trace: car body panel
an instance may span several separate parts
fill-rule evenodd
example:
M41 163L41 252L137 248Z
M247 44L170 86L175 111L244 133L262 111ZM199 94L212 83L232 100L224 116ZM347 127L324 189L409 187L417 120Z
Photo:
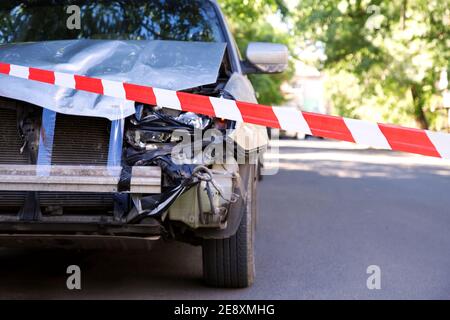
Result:
M31 67L116 81L131 83L169 90L184 90L216 82L225 51L226 43L217 43L172 41L116 40L82 40L55 41L0 45L0 61L17 65L26 64L27 67ZM122 119L135 113L134 102L55 86L4 75L0 75L0 96L27 102L61 113L106 118L110 120Z

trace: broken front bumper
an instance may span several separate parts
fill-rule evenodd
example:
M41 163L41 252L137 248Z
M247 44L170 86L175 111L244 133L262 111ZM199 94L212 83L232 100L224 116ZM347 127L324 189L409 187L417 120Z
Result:
M32 191L65 192L82 192L113 193L118 192L122 171L122 167L108 167L88 166L84 167L76 166L57 166L11 165L0 165L0 191ZM147 167L133 167L129 184L129 190L124 191L129 193L148 194L161 193L161 168L153 166Z
M20 213L8 215L0 215L0 231L1 237L0 242L4 244L4 237L25 240L33 235L62 236L66 237L76 235L83 238L100 237L127 237L153 240L161 235L162 230L159 224L151 224L127 225L115 215L92 215L88 212L84 215L42 215L39 208L25 206ZM122 167L80 166L70 166L0 165L0 190L9 192L24 191L39 198L39 192L90 193L118 193L119 185L123 172ZM147 167L133 167L129 178L129 189L126 193L139 194L157 194L161 192L161 171L160 167L151 166Z
M162 173L160 167L152 166L138 166L125 169L121 167L81 166L70 166L0 165L0 191L16 192L14 191L26 192L28 196L27 204L16 214L0 214L0 235L8 235L21 238L25 235L72 235L76 234L86 236L120 236L144 238L159 236L164 233L162 225L147 212L144 204L149 197L162 195ZM228 172L226 167L216 166L209 173L208 179L200 181L192 188L186 188L186 193L174 195L179 199L174 199L164 211L163 218L180 222L193 229L204 227L215 228L224 228L227 223L222 220L227 211L213 214L209 211L221 208L237 197L232 192L235 175ZM120 195L129 194L136 208L124 215L116 207L113 214L92 214L86 210L84 214L68 215L62 213L43 214L39 205L39 195L45 193L100 193ZM125 176L128 183L126 191L120 190ZM192 175L198 177L200 170ZM141 215L143 219L134 219ZM213 183L216 187L209 184Z

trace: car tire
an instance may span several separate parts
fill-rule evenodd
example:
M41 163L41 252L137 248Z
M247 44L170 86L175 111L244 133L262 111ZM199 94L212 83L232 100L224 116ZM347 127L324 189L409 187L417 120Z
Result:
M256 214L257 166L253 165L246 165L241 168L240 173L247 192L243 192L245 199L245 209L238 229L235 235L224 239L204 239L202 244L203 254L203 277L207 285L226 288L244 288L252 285L255 277L255 257L254 253ZM240 214L240 212L230 212L230 214Z

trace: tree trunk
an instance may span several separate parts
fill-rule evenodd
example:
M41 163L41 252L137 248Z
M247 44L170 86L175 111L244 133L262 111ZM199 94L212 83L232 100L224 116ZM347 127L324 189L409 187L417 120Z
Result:
M414 112L415 120L420 129L428 129L429 125L424 111L423 109L424 105L424 101L421 88L420 87L416 85L412 85L411 87L411 91L414 107Z
M405 30L406 28L406 18L407 12L408 0L403 0L403 2L401 8L401 21L402 29Z

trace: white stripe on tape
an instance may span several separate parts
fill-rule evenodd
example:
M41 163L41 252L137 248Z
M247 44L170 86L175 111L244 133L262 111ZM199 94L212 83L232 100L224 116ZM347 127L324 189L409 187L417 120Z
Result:
M105 95L117 98L126 99L126 93L122 82L107 80L102 79L103 90Z
M55 79L55 85L67 88L75 89L76 85L74 75L65 73L55 72L54 71Z
M384 149L391 149L391 148L387 140L376 123L366 121L344 118L345 123L350 131L356 143L368 146Z
M11 64L10 67L10 75L13 76L21 78L28 79L29 75L29 68L27 67L20 66Z
M450 159L450 135L448 134L440 133L438 132L426 131L426 133L431 141L434 145L441 156L441 157L445 158Z
M210 101L214 109L216 117L241 122L243 122L242 114L237 106L236 102L233 100L226 99L220 98L210 97Z
M153 91L157 101L157 105L161 107L165 107L178 110L182 110L180 102L178 97L175 91L153 88Z
M280 124L281 129L287 130L298 131L304 134L312 135L310 128L303 116L303 115L299 109L288 107L273 107L273 110Z

